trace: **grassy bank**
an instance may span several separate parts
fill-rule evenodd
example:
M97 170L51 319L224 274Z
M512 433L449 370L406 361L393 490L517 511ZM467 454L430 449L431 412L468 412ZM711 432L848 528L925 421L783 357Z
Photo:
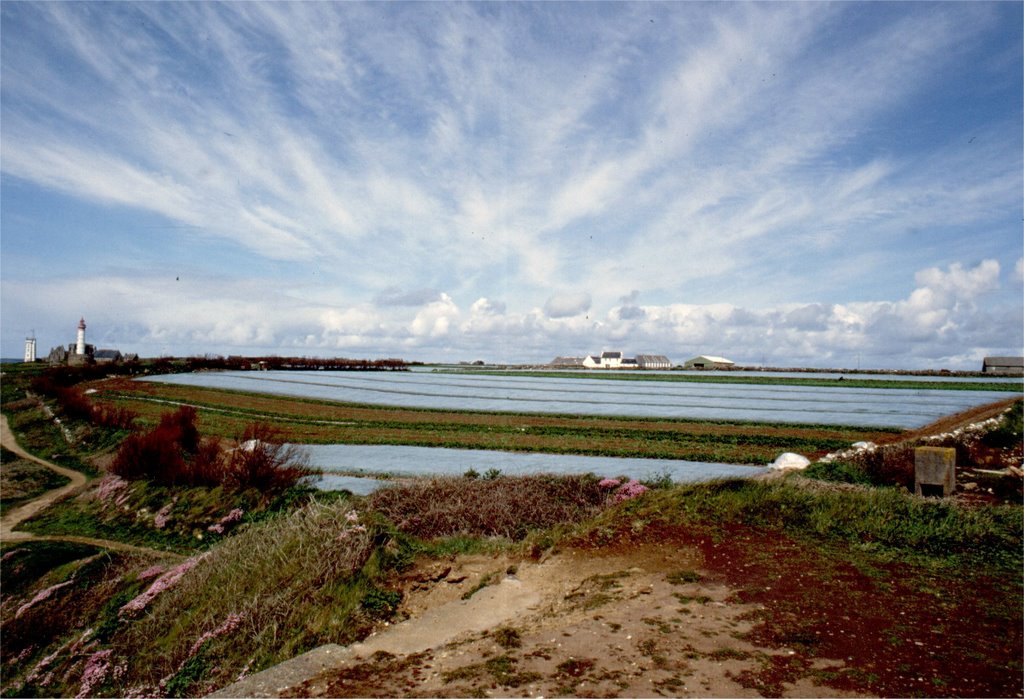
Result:
M5 570L17 583L3 603L5 694L21 696L46 695L156 693L174 696L198 695L322 643L349 643L367 633L376 619L385 618L397 607L402 595L389 581L416 556L446 555L474 540L530 555L552 547L632 546L656 542L666 546L702 544L710 553L744 539L755 549L781 537L814 544L817 557L878 577L899 565L900 586L917 590L954 580L985 582L990 608L999 623L1018 624L1022 539L1020 506L970 508L917 498L892 490L868 490L815 486L800 478L768 482L732 481L655 490L618 504L610 503L597 488L585 502L576 502L581 486L500 477L491 482L453 478L382 496L309 503L290 514L246 524L205 552L185 561L62 549L60 545L28 543L4 548ZM527 506L541 513L531 526L504 528L511 537L492 538L512 508ZM416 532L437 532L439 539L417 538ZM407 509L410 505L421 517L418 524ZM430 512L446 514L433 525Z
M39 496L49 490L61 487L69 482L67 478L56 473L52 470L35 462L23 459L6 449L0 449L0 463L2 467L0 474L0 514L4 514L11 509Z
M904 694L899 665L924 668L944 687L964 695L1000 695L1016 688L999 678L1020 673L1023 538L1022 505L974 505L917 498L901 490L816 482L800 477L628 490L587 477L543 477L450 478L402 484L365 498L290 490L269 501L256 492L102 479L88 494L52 509L29 525L39 532L91 534L149 545L152 553L117 553L61 541L8 542L0 551L5 585L0 611L2 696L198 696L323 643L351 643L397 612L402 598L401 575L417 557L444 560L461 551L500 551L526 560L564 549L656 547L699 549L708 578L735 589L737 599L762 605L764 611L752 633L767 643L800 650L787 672L810 672L813 657L851 659L851 671L828 680L831 686L882 695ZM609 433L614 439L598 447L651 453L659 444L695 450L702 444L743 453L777 452L794 443L896 439L899 433L818 426L476 414L377 408L145 384L126 392L117 379L96 383L96 398L136 410L140 426L152 426L178 402L198 403L202 434L230 437L256 417L271 417L287 435L421 435L428 439L491 440L508 448L570 448ZM12 395L4 410L36 429L40 453L90 454L81 445L107 444L117 433L71 422L72 440L30 400ZM769 667L748 682L764 695L777 694L788 674ZM866 639L862 647L848 647L817 634L822 620ZM1020 444L1020 420L1015 416L999 439ZM900 660L884 670L873 666L881 649Z
M726 527L737 526L770 529L827 546L870 552L881 560L914 560L930 565L958 567L978 565L992 569L1020 570L1024 529L1019 505L966 507L949 502L915 497L895 488L837 487L793 475L786 481L734 480L655 491L597 519L580 536L585 540L604 542L638 529L707 528L709 537L723 536Z

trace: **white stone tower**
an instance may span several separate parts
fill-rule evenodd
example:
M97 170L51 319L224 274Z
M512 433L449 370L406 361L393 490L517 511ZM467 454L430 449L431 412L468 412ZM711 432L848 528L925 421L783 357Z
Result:
M37 357L36 354L36 339L33 332L33 336L26 338L25 345L24 362L29 363L35 362Z
M86 355L86 350L85 335L86 325L84 318L81 318L78 325L76 355Z

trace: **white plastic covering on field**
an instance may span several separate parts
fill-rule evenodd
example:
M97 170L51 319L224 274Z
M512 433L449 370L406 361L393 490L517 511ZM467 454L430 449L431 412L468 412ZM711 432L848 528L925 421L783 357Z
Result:
M774 462L768 466L773 470L789 470L793 469L800 470L804 469L810 464L810 460L803 456L795 453L787 452L778 456Z

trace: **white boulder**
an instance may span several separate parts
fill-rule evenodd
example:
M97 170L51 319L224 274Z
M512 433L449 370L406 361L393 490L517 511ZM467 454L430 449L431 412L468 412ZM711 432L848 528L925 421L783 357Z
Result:
M773 470L801 470L806 468L811 463L809 459L796 453L787 452L779 455L773 463L767 467Z

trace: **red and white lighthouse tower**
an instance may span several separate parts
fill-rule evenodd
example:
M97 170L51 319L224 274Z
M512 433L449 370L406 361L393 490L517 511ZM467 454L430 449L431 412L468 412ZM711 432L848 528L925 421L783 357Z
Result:
M77 331L77 338L76 355L86 355L86 347L85 336L86 324L83 316L80 320Z

